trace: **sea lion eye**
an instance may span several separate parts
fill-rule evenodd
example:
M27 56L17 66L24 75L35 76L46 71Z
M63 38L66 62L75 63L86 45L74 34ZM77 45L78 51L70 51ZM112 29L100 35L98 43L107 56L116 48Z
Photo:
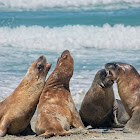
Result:
M67 58L67 55L65 55L63 56L61 57L65 59Z
M37 64L37 68L40 72L41 71L44 69L44 66L40 64Z

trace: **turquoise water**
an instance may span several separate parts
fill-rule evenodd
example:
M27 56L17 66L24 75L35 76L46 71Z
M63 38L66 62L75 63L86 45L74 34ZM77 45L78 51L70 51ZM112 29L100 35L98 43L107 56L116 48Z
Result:
M89 89L95 75L100 69L104 68L105 63L116 61L128 63L132 65L140 72L140 1L134 2L122 0L116 3L113 1L108 2L107 0L97 1L87 0L86 2L78 0L74 1L72 0L70 4L64 0L61 0L61 3L55 1L47 3L47 0L42 3L35 0L29 1L32 3L23 0L14 2L9 0L7 2L0 0L0 72L0 92L1 96L6 97L17 87L29 68L32 62L42 55L45 55L48 61L52 63L52 67L48 75L48 77L55 67L58 58L64 50L68 49L74 59L74 74L71 80L70 87L73 98L77 106L79 106L85 93ZM114 86L115 95L118 98L117 88Z
M130 8L128 9L108 10L88 10L68 11L43 11L23 11L19 12L15 11L9 12L1 12L0 17L1 21L0 22L0 26L16 27L19 26L23 25L28 27L29 26L37 25L42 27L46 27L47 26L51 28L56 27L62 27L66 25L87 25L102 26L106 23L108 23L112 26L114 26L116 24L122 24L126 26L130 25L133 26L138 26L140 22L140 8Z

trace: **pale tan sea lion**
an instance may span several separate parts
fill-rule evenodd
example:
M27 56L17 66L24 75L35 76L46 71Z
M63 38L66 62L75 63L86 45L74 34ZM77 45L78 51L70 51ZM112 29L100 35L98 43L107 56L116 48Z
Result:
M20 134L23 130L26 134L25 129L29 130L30 128L30 121L36 109L37 104L41 93L45 84L45 82L46 76L51 66L51 64L50 63L46 63L46 59L44 56L40 56L35 62L34 61L28 70L25 76L19 85L5 100L0 103L0 136L4 136L7 134L5 133L12 134L16 134L14 135Z
M118 89L119 94L123 104L126 110L130 117L130 119L125 126L125 132L130 131L140 131L140 76L136 69L131 65L124 63L114 62L116 63L107 63L105 66L106 72L108 73L107 76L110 79L116 81Z
M70 78L72 77L73 73L73 67L74 63L69 51L64 51L60 57L58 59L57 64L54 70L47 80L43 91L40 98L37 113L37 117L36 121L35 130L37 134L43 137L49 137L59 135L68 135L69 133L70 128L72 127L76 128L83 127L83 124L76 108L70 92L69 85Z

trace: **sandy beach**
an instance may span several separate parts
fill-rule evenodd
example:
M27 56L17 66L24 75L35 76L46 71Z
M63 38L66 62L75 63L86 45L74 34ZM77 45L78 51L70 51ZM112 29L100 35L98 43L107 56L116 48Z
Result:
M67 140L65 139L70 140L139 140L140 138L140 134L136 133L123 133L123 128L112 128L108 129L110 128L98 129L92 129L91 127L87 127L87 128L80 130L74 129L70 131L74 132L76 133L69 135L71 136L60 136L48 138L46 139L53 140ZM46 138L39 137L35 135L21 136L7 135L4 137L0 138L2 140L42 140ZM35 114L31 122L32 129L34 130L35 122L35 116L36 118Z

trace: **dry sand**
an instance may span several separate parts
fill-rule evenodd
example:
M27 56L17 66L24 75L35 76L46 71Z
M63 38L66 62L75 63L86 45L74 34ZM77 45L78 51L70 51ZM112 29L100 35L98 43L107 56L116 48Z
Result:
M122 128L102 129L92 129L89 127L87 128L86 128L82 130L77 129L75 129L71 131L76 133L74 134L69 135L71 136L60 136L48 138L50 140L140 140L140 134L134 133L123 133ZM7 135L4 137L0 138L0 140L43 140L46 138L39 137L35 135L23 136L19 136ZM35 117L37 116L34 116L31 122L32 128L34 131L35 121Z

